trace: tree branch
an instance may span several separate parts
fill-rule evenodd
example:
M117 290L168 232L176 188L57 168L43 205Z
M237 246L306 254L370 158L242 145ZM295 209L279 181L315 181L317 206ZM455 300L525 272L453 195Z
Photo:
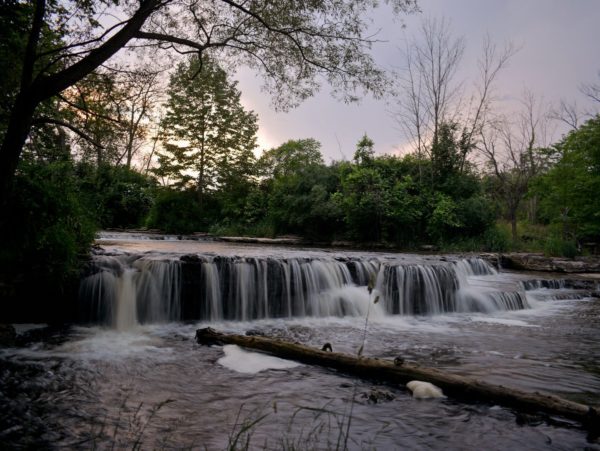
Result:
M38 43L40 38L41 32L44 22L44 18L46 10L46 4L45 0L36 0L31 30L28 38L21 77L21 92L27 89L32 81L34 66L37 50Z
M41 77L34 82L35 87L33 94L36 101L40 102L61 92L68 87L75 84L111 57L130 41L133 37L141 28L149 16L159 7L164 4L158 0L141 0L139 8L127 22L125 26L101 45L93 50L86 56L76 63L69 67L52 75Z
M71 107L90 115L121 125L121 121L117 119L89 110L86 105L81 106L69 100L61 94L56 95L64 102Z
M84 139L100 149L104 149L104 147L92 138L86 133L80 129L69 123L58 119L47 117L38 117L31 122L33 126L39 125L50 124L61 126L69 129Z

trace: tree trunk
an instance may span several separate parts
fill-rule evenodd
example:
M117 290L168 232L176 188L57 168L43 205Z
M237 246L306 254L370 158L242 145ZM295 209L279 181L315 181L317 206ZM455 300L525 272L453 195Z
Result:
M510 222L511 226L511 234L513 243L516 243L518 238L517 225L517 207L511 206L509 203L508 210L508 218Z
M518 237L517 230L517 222L516 215L511 215L510 222L511 220L511 233L513 242L516 242Z
M136 125L134 119L134 107L132 104L131 111L130 120L128 126L128 137L126 145L126 167L130 170L132 161L134 138L135 140Z
M205 165L206 161L205 148L205 134L203 130L202 135L202 139L200 149L200 162L198 180L198 190L197 188L199 207L200 210L203 214L203 199L205 179Z
M27 96L19 95L16 100L11 115L4 139L0 148L0 208L4 206L9 196L15 172L18 165L20 155L29 134L31 128L33 116L36 108L36 103Z
M600 433L600 416L594 408L547 394L526 392L502 386L489 384L481 381L443 372L435 369L425 368L410 364L397 365L388 361L371 358L360 358L344 354L316 350L306 346L263 337L222 334L210 328L197 329L196 339L199 344L210 345L233 344L269 353L279 357L334 369L363 378L371 379L393 384L405 384L412 380L420 380L429 382L438 386L449 396L476 402L487 402L527 412L541 412L552 415L556 415L580 422L594 437Z

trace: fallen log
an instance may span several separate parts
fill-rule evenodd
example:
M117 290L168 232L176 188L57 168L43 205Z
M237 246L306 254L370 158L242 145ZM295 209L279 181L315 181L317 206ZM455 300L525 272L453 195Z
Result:
M307 346L259 336L246 336L221 333L211 328L203 328L196 331L196 342L205 345L217 345L232 344L261 351L283 358L326 367L364 378L392 384L405 384L413 379L429 382L441 388L448 397L500 405L524 412L535 413L539 412L559 416L576 421L583 425L594 438L600 436L600 416L597 409L552 395L537 392L531 393L499 385L495 385L466 377L445 373L435 369L422 367L407 363L397 365L392 362L374 358L357 357L345 354L318 350Z

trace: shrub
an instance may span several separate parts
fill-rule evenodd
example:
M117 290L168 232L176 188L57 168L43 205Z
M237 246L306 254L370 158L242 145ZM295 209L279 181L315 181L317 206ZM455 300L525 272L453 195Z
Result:
M105 165L98 168L83 163L78 165L77 169L82 190L91 211L94 211L99 226L104 228L111 227L125 228L130 227L138 227L143 225L153 203L153 193L155 180L125 166L113 166Z
M11 197L5 207L0 224L0 279L5 278L7 282L14 285L15 295L20 301L8 314L14 318L26 313L28 320L34 320L37 313L43 321L57 314L69 299L68 292L77 286L82 260L87 257L95 232L94 222L84 206L76 183L72 164L68 161L43 164L23 161L16 175Z
M191 191L177 191L169 189L164 189L159 192L151 209L146 223L149 228L156 228L168 233L189 233L206 229L206 225L195 192Z
M555 235L551 235L545 240L544 250L544 254L548 256L560 256L570 258L574 258L578 253L577 245L574 241L562 239L562 238Z

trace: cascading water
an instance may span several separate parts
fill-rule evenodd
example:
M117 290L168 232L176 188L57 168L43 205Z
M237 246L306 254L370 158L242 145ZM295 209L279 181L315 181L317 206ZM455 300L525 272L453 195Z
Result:
M94 268L97 272L82 281L79 294L81 309L81 317L84 321L99 322L108 324L120 330L126 330L140 323L149 323L173 320L181 317L180 301L181 265L179 261L146 260L142 258L133 259L129 258L103 257L94 260Z
M187 320L237 320L244 321L267 318L292 317L362 316L370 308L373 315L429 315L450 312L486 312L528 308L526 298L520 291L502 292L470 285L469 278L496 275L496 270L483 260L476 258L416 263L374 257L363 260L347 258L312 258L236 257L205 255L191 255L163 260L143 255L123 255L119 256L100 256L95 259L92 274L82 281L80 292L82 319L107 324L120 329L127 329L141 323ZM382 301L369 308L370 297L366 286L371 280L375 282L375 291Z
M226 449L235 424L256 419L270 405L268 421L257 421L249 447L281 448L281 443L301 443L307 448L326 448L339 439L341 423L351 448L388 449L489 448L510 447L583 449L591 445L583 430L566 423L566 429L537 419L518 425L512 410L477 402L466 407L450 398L442 403L417 402L400 386L385 387L396 399L372 405L370 398L380 387L360 378L348 385L347 375L306 365L297 369L267 365L261 373L248 373L264 355L232 354L222 347L197 347L193 338L199 319L227 332L262 334L318 348L330 342L335 352L390 360L400 356L407 362L530 392L545 391L594 406L600 403L600 380L598 376L600 295L597 277L562 276L560 283L549 281L553 274L502 271L498 273L482 259L278 246L256 246L196 240L118 240L118 234L100 242L81 285L80 319L93 323L93 327L16 329L26 347L0 349L0 393L5 421L0 430L1 442L12 448L134 447ZM144 435L135 426L138 419L144 420ZM305 431L317 431L315 440L307 440ZM349 410L356 420L346 429ZM327 415L313 415L326 407ZM374 284L370 296L366 286Z

